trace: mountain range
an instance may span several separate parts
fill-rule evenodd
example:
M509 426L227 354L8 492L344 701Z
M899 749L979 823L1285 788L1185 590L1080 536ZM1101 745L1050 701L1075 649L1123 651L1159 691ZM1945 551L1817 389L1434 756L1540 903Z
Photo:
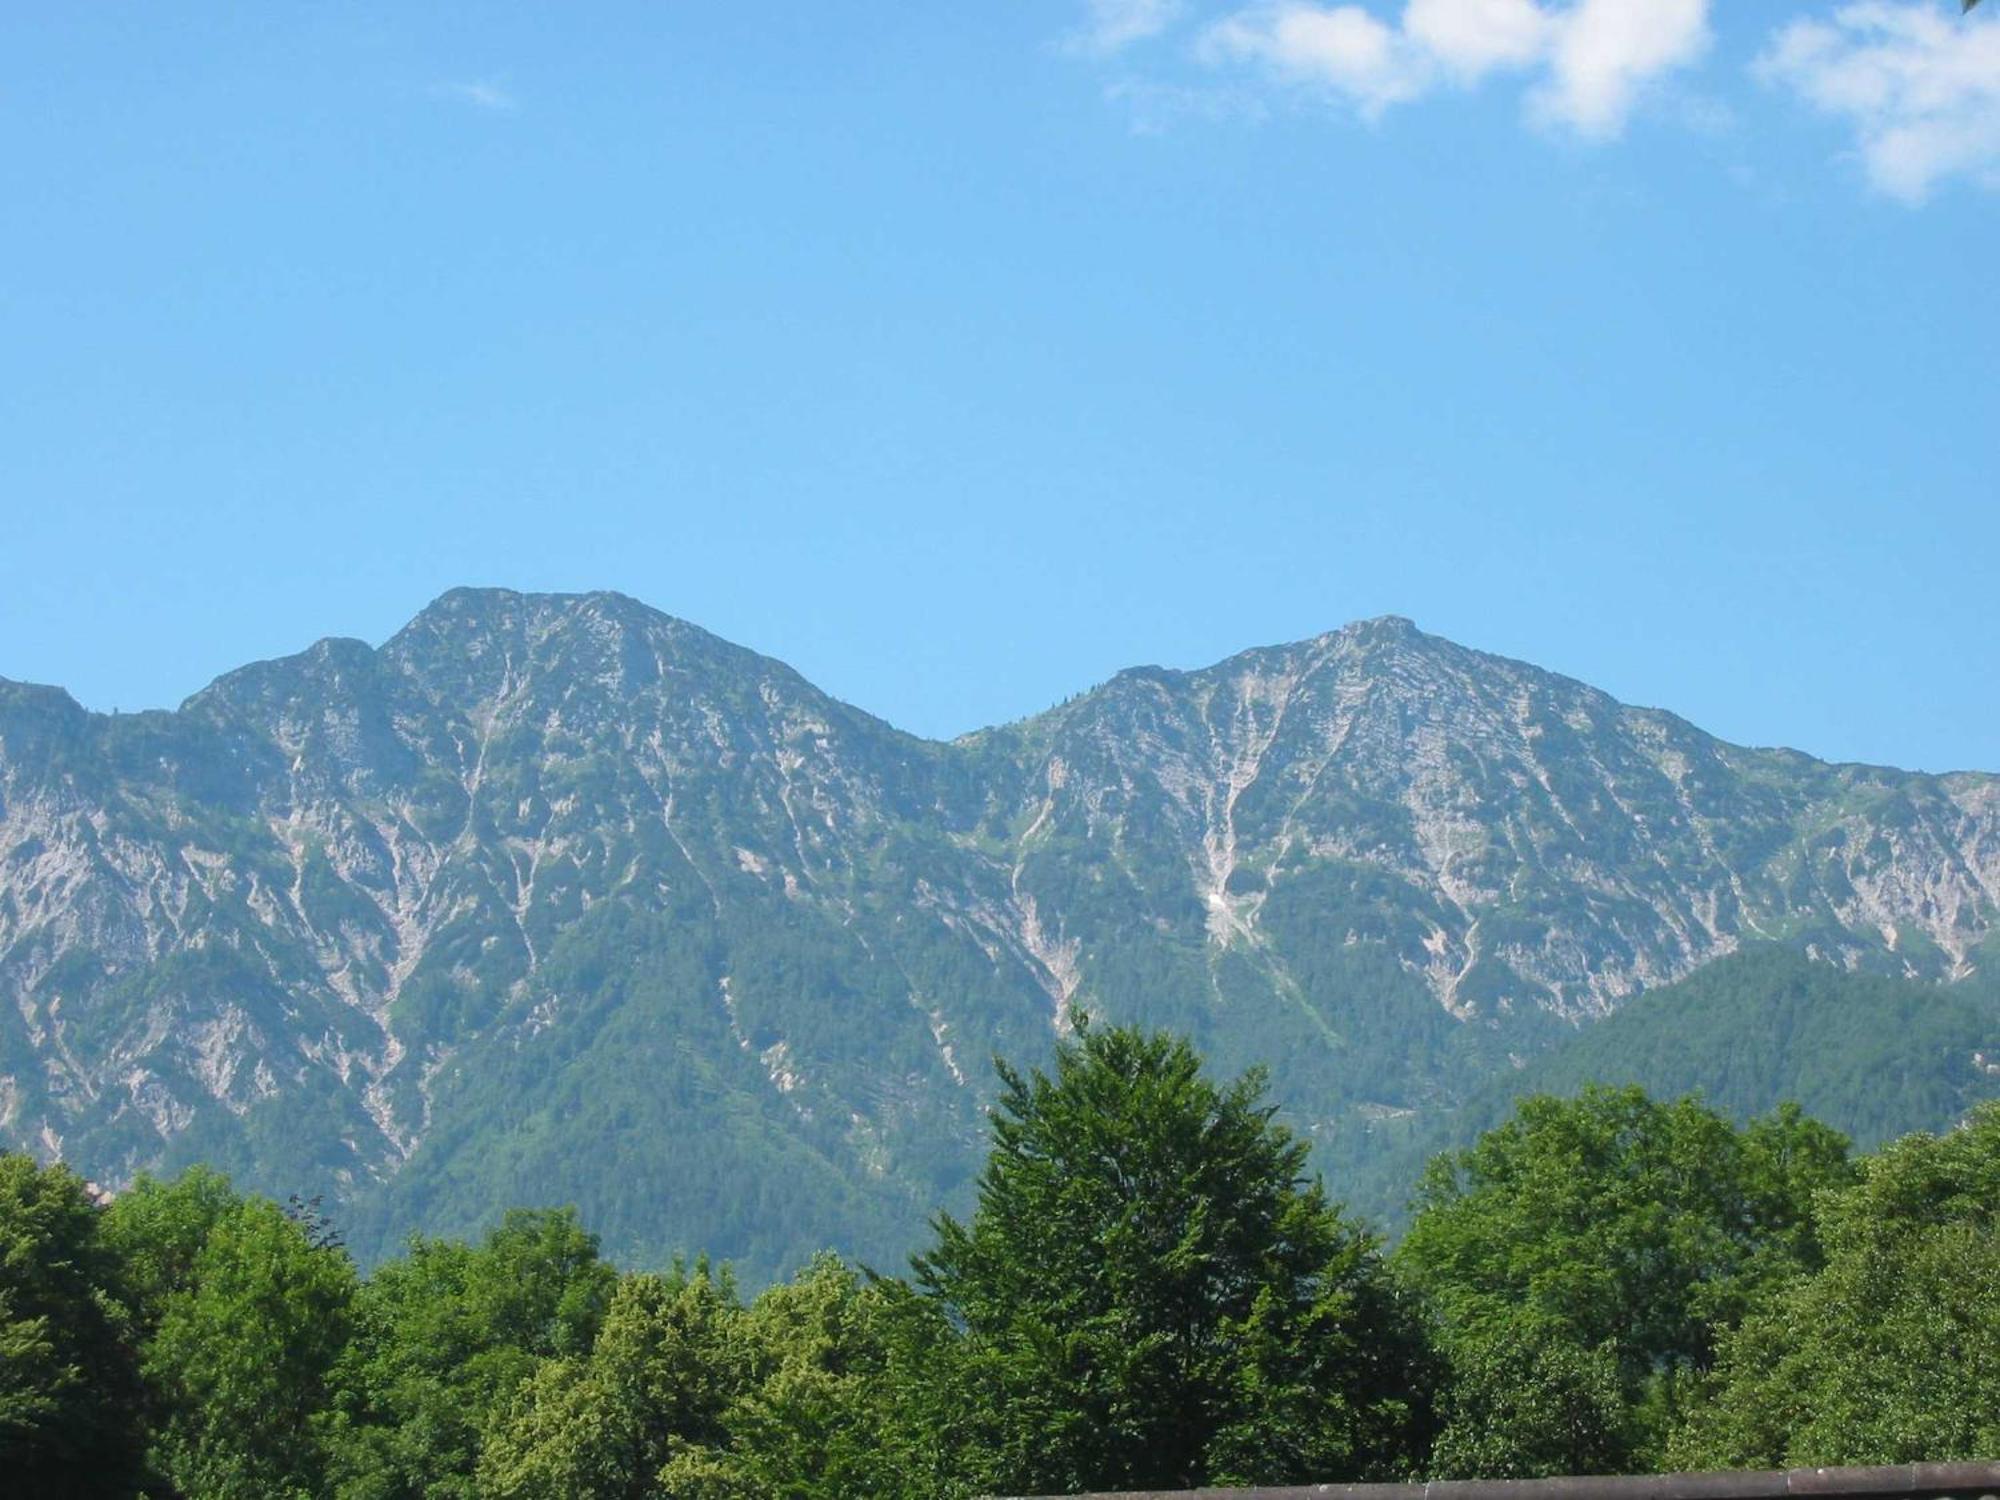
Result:
M1223 1072L1264 1065L1283 1119L1310 1140L1335 1192L1393 1214L1392 1164L1592 1038L1633 1035L1660 1054L1683 1014L1710 1056L1737 1024L1779 1049L1836 1045L1868 1058L1924 1039L1906 1119L1867 1101L1868 1078L1825 1090L1829 1117L1864 1134L1921 1125L2000 1084L1989 984L2000 967L2000 775L1928 775L1725 744L1678 718L1382 618L1192 671L1136 668L1039 716L944 743L916 738L821 692L789 668L624 597L453 590L379 648L339 638L225 675L172 712L95 715L57 689L0 680L0 1140L72 1162L107 1186L204 1160L267 1192L325 1193L364 1259L412 1232L469 1233L511 1204L575 1202L611 1252L635 1263L705 1249L768 1277L822 1244L892 1263L939 1205L960 1205L983 1152L994 1054L1034 1063L1082 1010L1187 1031ZM1822 1034L1795 1024L1829 984L1848 1019ZM1671 996L1732 955L1731 981L1677 1012ZM1596 1025L1646 992L1652 1027ZM1868 1026L1872 1014L1951 1019L1950 1024Z

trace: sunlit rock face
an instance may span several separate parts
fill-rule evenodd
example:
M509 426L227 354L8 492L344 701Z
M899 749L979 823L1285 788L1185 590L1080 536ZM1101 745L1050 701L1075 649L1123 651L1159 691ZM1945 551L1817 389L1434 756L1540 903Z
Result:
M1843 766L1720 743L1667 713L1629 708L1581 684L1379 619L1193 672L1136 669L1040 717L945 744L919 740L821 693L788 668L619 596L451 592L380 649L339 639L225 676L174 713L93 716L57 690L0 682L0 1129L8 1143L68 1157L106 1183L204 1158L269 1191L332 1191L365 1250L414 1227L463 1233L509 1202L577 1202L616 1252L643 1258L701 1246L768 1270L817 1243L891 1258L978 1165L994 1053L1033 1061L1068 1024L1068 1006L1188 1029L1223 1069L1268 1064L1276 1096L1334 1174L1363 1157L1379 1121L1446 1108L1485 1078L1631 996L1757 939L1792 942L1833 963L1950 982L1999 962L2000 779Z

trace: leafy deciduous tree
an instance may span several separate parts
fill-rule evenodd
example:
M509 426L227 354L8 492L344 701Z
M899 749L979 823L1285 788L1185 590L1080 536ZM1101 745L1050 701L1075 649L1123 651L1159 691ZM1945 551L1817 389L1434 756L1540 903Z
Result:
M336 1492L346 1500L434 1497L470 1500L483 1429L542 1360L587 1355L618 1277L598 1256L596 1238L578 1226L574 1212L515 1210L478 1246L417 1238L405 1256L378 1267L355 1299L353 1339L337 1370L338 1406L328 1434Z
M117 1266L100 1233L100 1213L79 1176L62 1164L41 1167L25 1154L0 1154L0 1470L25 1493L54 1496L130 1493L140 1448L136 1369L116 1284Z
M144 1375L156 1391L163 1414L153 1442L153 1463L175 1490L207 1500L250 1500L319 1494L323 1488L324 1457L317 1419L328 1403L330 1371L345 1342L356 1273L344 1252L313 1247L304 1231L270 1200L250 1197L218 1216L188 1268L185 1283L166 1291L160 1302L158 1327L144 1349Z
M943 1437L949 1426L929 1391L945 1378L956 1346L934 1308L910 1296L906 1286L860 1275L833 1255L823 1255L793 1280L764 1292L743 1315L743 1327L753 1350L751 1382L723 1414L729 1449L709 1456L710 1473L725 1475L742 1500L834 1500L861 1494L883 1500L941 1500L966 1491Z
M1776 1290L1725 1342L1711 1399L1693 1411L1671 1445L1670 1461L1692 1467L1852 1464L1987 1458L2000 1451L2000 1104L1984 1106L1955 1132L1905 1137L1862 1163L1862 1181L1820 1199L1819 1231L1828 1255L1823 1269Z
M1458 1478L1518 1478L1613 1472L1626 1463L1633 1446L1632 1421L1614 1351L1608 1344L1586 1347L1528 1312L1518 1320L1483 1337L1461 1340L1454 1348L1449 1382L1440 1403L1441 1428L1431 1454L1431 1470Z
M1568 1352L1543 1374L1591 1404L1598 1400L1597 1360L1609 1357L1627 1408L1621 1419L1591 1418L1572 1447L1552 1447L1534 1403L1483 1407L1460 1400L1438 1462L1476 1454L1483 1473L1577 1472L1642 1467L1657 1456L1688 1378L1711 1365L1717 1330L1735 1325L1758 1292L1818 1262L1809 1213L1814 1191L1848 1179L1845 1139L1788 1107L1741 1130L1692 1098L1661 1104L1635 1088L1591 1088L1571 1101L1541 1095L1521 1101L1514 1117L1466 1151L1434 1160L1419 1191L1416 1218L1396 1257L1398 1268L1428 1299L1459 1380L1476 1383L1517 1356L1523 1339ZM1522 1429L1508 1434L1500 1424L1518 1418Z
M1014 1488L1079 1489L1324 1479L1392 1472L1410 1460L1416 1337L1381 1269L1374 1240L1344 1218L1305 1171L1306 1146L1274 1123L1255 1072L1224 1088L1207 1079L1193 1047L1175 1036L1085 1025L1057 1050L1053 1072L1023 1075L1004 1065L991 1149L970 1224L940 1216L935 1247L914 1261L918 1281L966 1330L960 1375L990 1399L987 1483Z
M490 1429L478 1473L482 1491L498 1500L636 1500L642 1497L728 1494L727 1479L703 1450L727 1447L724 1411L747 1384L750 1354L740 1327L741 1309L730 1282L699 1264L693 1273L631 1275L618 1284L593 1349L585 1356L549 1360L517 1391L509 1413Z

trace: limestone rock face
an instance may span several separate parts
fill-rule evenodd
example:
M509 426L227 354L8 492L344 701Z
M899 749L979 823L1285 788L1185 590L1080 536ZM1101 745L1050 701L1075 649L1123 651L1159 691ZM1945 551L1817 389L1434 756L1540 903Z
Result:
M1193 672L1136 669L1043 716L946 744L919 740L821 693L788 668L619 596L454 591L379 649L341 639L227 675L173 713L93 716L57 690L0 681L0 1137L119 1184L138 1171L210 1159L267 1191L331 1191L365 1250L413 1229L468 1231L510 1202L578 1202L614 1251L641 1258L701 1246L767 1271L818 1243L892 1256L977 1168L992 1054L1035 1060L1077 1005L1190 1030L1222 1068L1268 1063L1277 1097L1334 1174L1364 1159L1381 1120L1437 1111L1582 1022L1753 941L1789 942L1835 964L1948 982L2000 966L2000 777L1917 775L1723 744L1667 713L1627 707L1581 684L1379 619Z

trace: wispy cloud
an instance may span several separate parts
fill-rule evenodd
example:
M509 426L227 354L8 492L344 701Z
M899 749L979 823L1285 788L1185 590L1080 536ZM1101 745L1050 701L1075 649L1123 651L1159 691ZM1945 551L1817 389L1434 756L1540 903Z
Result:
M513 112L519 107L517 98L503 82L491 79L464 81L447 81L434 85L431 91L434 97L467 105L491 112L504 113Z
M1315 0L1262 0L1210 22L1197 46L1197 56L1212 64L1247 63L1261 67L1283 82L1326 89L1369 116L1444 88L1473 86L1493 74L1518 74L1533 80L1528 102L1537 120L1598 139L1619 134L1640 97L1657 78L1697 60L1709 45L1708 0L1581 0L1560 6L1532 0L1409 0L1394 22L1358 4L1325 4Z
M1162 134L1184 122L1261 121L1270 115L1267 98L1256 88L1223 88L1209 84L1195 85L1126 77L1107 84L1106 96L1127 108L1133 131L1143 135Z
M1085 0L1086 15L1083 24L1067 38L1068 45L1075 51L1103 55L1114 53L1163 33L1180 17L1183 7L1182 0Z
M1157 128L1178 117L1256 115L1262 101L1300 95L1332 102L1368 120L1424 98L1510 78L1521 88L1525 116L1534 124L1590 140L1614 139L1650 98L1680 127L1710 135L1730 133L1739 116L1729 99L1673 79L1701 64L1712 47L1713 0L1083 0L1083 22L1066 40L1072 51L1121 61L1111 94L1130 103L1138 129ZM1752 67L1757 77L1847 125L1868 179L1878 189L1914 205L1952 179L2000 190L2000 11L1986 5L1963 14L1960 0L1825 0L1818 14L1753 19L1768 41Z
M1371 117L1424 91L1420 69L1400 34L1357 5L1324 6L1305 0L1277 0L1221 18L1205 30L1197 55L1211 65L1246 63L1262 67L1284 83L1330 89Z
M2000 15L1959 17L1914 0L1867 0L1842 7L1828 20L1802 19L1783 27L1756 67L1763 78L1791 91L1817 109L1847 122L1869 179L1877 189L1910 203L1922 202L1940 182L1959 177L2000 189Z

